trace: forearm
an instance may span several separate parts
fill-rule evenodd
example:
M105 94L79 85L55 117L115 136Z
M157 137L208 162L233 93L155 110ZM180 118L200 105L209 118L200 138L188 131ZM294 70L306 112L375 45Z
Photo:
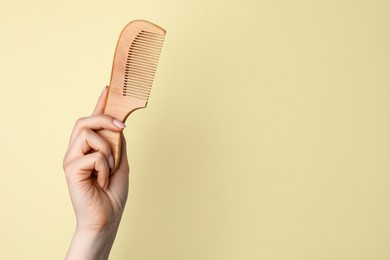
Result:
M68 260L107 260L111 250L114 241L118 227L109 227L102 230L94 230L78 228L77 229L74 235L69 249L67 255L65 259Z

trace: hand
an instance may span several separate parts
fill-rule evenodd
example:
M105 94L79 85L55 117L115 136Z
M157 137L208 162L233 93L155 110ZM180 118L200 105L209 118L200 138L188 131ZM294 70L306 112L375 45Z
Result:
M79 119L74 128L70 140L68 149L64 159L63 165L68 185L70 195L77 221L77 229L67 256L70 259L107 259L118 228L127 199L128 191L129 167L127 158L125 138L123 138L121 163L117 171L110 177L110 169L114 164L110 146L107 141L95 132L102 129L106 129L116 132L122 132L123 128L125 127L123 123L107 115L102 114L104 109L108 93L108 88L105 88L98 101L92 116Z

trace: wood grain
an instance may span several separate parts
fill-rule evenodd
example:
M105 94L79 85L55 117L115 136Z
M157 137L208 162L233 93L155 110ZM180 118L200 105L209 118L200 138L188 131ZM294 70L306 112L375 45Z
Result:
M164 29L150 22L142 20L136 20L129 23L122 31L118 40L115 52L114 57L107 101L104 113L113 117L125 123L128 116L135 110L146 107L148 102L147 98L136 97L127 95L124 91L126 72L129 79L129 75L126 70L129 66L129 60L132 60L133 53L130 49L137 41L138 35L148 34L142 38L142 44L146 44L147 48L138 47L137 55L136 59L143 64L143 60L147 63L153 62L157 65L159 54L157 56L156 51L148 46L155 46L155 42L162 42L166 33ZM116 133L108 130L102 130L97 133L109 142L115 162L115 166L111 172L113 175L120 165L122 137L120 133ZM135 66L130 69L136 73L138 79L134 80L138 82L140 77L144 81L152 82L154 75L140 66ZM142 86L134 86L136 92L143 91ZM149 37L150 34L154 37Z

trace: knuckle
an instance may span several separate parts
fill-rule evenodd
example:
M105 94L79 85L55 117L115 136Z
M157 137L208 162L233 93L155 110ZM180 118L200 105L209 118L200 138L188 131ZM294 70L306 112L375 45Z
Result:
M68 152L67 152L64 157L62 163L62 167L64 172L67 172L69 164L70 164L69 160L69 156Z
M103 153L101 152L95 152L94 155L95 153L95 157L96 161L102 162L100 161L105 161L105 157Z
M77 119L75 123L75 128L81 128L81 125L82 127L84 120L85 122L85 117L80 117L82 118Z
M90 134L91 130L86 128L82 128L81 130L80 128L79 135L82 136L84 138L85 138Z
M70 163L67 163L63 165L64 172L66 177L68 178L72 171L72 167Z
M67 162L66 158L63 159L62 167L64 172L66 172L68 163Z

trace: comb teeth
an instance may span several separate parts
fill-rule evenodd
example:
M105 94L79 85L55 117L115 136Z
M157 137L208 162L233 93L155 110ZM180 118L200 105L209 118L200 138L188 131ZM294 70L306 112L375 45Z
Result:
M148 101L158 61L164 40L164 36L162 35L142 30L134 39L129 49L126 62L125 74L123 90L123 96L129 96Z

